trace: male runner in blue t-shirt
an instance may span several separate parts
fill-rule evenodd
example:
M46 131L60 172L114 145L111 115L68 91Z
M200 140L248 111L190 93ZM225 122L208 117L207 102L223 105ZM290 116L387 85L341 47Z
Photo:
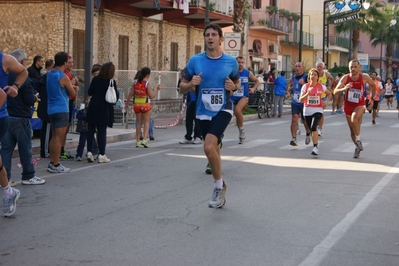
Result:
M260 81L248 70L244 68L244 62L245 64L244 57L240 56L236 58L238 65L241 85L239 89L232 94L231 98L234 104L234 114L236 118L236 124L239 131L239 144L243 144L246 137L244 130L243 124L244 122L244 118L242 113L244 108L247 106L249 98L249 93L254 93L256 89L260 84ZM254 86L250 90L249 85L249 81L255 82Z
M296 62L295 67L295 71L291 79L289 88L287 91L287 96L292 92L292 101L291 105L292 117L290 129L292 137L291 142L290 140L290 145L297 146L297 141L296 137L297 135L297 131L299 128L299 118L300 116L303 124L304 124L306 131L306 136L305 143L307 146L310 142L310 130L306 123L304 119L303 112L303 104L299 100L300 95L302 86L307 82L307 75L304 71L303 63L299 62Z
M60 159L61 147L68 129L69 117L69 96L75 96L79 89L79 87L72 85L70 80L66 74L64 74L68 59L68 54L65 52L59 52L54 56L55 63L54 68L47 73L47 80L46 85L48 101L48 108L47 112L49 116L52 133L52 137L50 141L50 162L48 166L47 171L51 173L60 173L69 172L71 168L66 168L60 164Z
M205 51L191 57L187 65L183 74L183 78L180 84L180 93L184 94L191 90L197 94L196 117L199 121L201 133L204 140L204 150L211 167L214 180L214 189L212 198L209 203L209 207L216 208L222 207L225 203L225 194L227 187L221 176L221 165L220 148L218 145L224 132L232 117L233 111L233 103L230 98L230 93L240 88L240 83L238 69L238 65L234 57L228 55L223 53L220 48L223 37L222 29L216 24L210 24L205 27L204 33Z

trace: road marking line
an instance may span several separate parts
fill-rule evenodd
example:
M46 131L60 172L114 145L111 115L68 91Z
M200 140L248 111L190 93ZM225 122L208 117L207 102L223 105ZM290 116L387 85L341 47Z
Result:
M353 142L345 142L345 143L331 150L333 152L337 152L350 153L354 152L355 146ZM370 143L362 143L364 148L366 146Z
M275 125L279 125L287 123L289 123L289 121L274 121L276 122L271 122L260 124L261 125L266 125L270 126L269 125L271 126Z
M347 122L334 122L332 123L324 124L324 128L326 126L341 126L347 124Z
M371 204L375 199L378 195L387 185L399 171L397 168L399 167L399 161L394 167L389 170L386 174L366 195L356 206L352 211L348 213L344 219L332 229L328 235L318 244L302 263L299 264L299 266L307 266L320 265L323 260L325 259L332 247L342 239L346 233Z
M304 140L300 142L298 142L298 146L286 145L279 148L279 149L284 150L300 150L309 149L311 150L313 146L312 142L311 141L309 145L305 145ZM323 143L325 141L320 141L319 139L319 144ZM320 145L321 147L323 146L321 145Z
M251 121L246 121L245 120L244 125L247 125L259 123L259 121L258 120L255 120Z
M392 145L391 147L387 149L383 152L382 153L382 154L391 155L399 155L399 145Z
M278 141L278 139L259 139L252 141L248 142L244 142L244 144L240 144L228 147L229 148L240 148L248 149L263 145L271 142Z

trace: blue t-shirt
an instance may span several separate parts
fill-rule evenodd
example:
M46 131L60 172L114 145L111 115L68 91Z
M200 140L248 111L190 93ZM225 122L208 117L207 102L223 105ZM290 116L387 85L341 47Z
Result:
M230 98L230 91L226 91L224 87L226 79L228 76L233 82L239 79L238 64L235 58L229 55L223 53L220 58L209 58L204 51L202 53L192 56L187 64L187 65L183 74L183 78L190 81L194 75L198 75L202 73L202 83L196 87L197 102L196 109L196 114L199 119L209 119L209 117L214 117L220 110L232 113L233 108L233 104Z
M239 72L239 75L241 84L240 88L236 91L235 91L231 97L231 98L233 101L237 101L241 99L243 97L248 97L249 95L249 86L248 82L249 82L250 71L246 69L243 69L243 71Z
M287 85L286 79L282 76L279 76L274 82L275 88L275 92L274 90L275 95L280 96L285 96Z
M4 53L0 52L0 88L2 89L7 85L8 79L8 74L4 72L3 66L2 64L2 60L3 54ZM3 105L0 108L0 118L6 117L8 116L7 107L7 102L5 101Z
M196 100L196 96L194 92L190 91L189 91L187 95L187 103L195 102Z
M62 71L55 69L51 69L47 74L47 81L46 85L48 97L48 108L47 112L49 115L57 113L69 113L69 100L67 90L66 88L61 86L59 82L62 77L66 75Z
M396 98L399 103L399 88L396 88ZM395 81L397 87L398 85L399 87L399 78Z
M301 78L306 84L307 82L307 75L306 73L302 73L304 74L298 76L294 75L292 78L293 82L292 99L292 104L299 106L303 106L303 102L302 104L299 100L301 92L301 89L303 85L300 84L299 81Z

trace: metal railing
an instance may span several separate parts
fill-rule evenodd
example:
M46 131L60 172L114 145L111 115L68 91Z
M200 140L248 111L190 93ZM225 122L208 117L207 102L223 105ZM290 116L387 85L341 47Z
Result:
M161 89L155 98L151 100L153 104L153 114L166 113L173 113L178 112L181 108L182 95L177 91L177 85L180 73L176 71L160 71L152 70L149 81L154 91L158 84L161 84ZM124 103L132 87L137 70L116 70L114 78L117 82L117 87L120 94L120 101L114 105L115 114L114 115L114 123L120 123L125 124L134 122L135 116L134 112L129 107L128 111L124 109ZM80 84L79 82L80 89L77 95L74 108L79 109L80 105L85 102L84 99L85 92L84 83L84 70L80 69L73 71L73 75L75 75L79 78ZM167 108L164 106L170 106Z
M278 16L280 15L275 13L273 14L269 13L264 10L253 10L252 9L250 26L257 26L278 30L287 33L288 33L292 32L293 22L293 20L282 16Z
M314 34L309 33L307 32L303 32L303 40L302 44L313 48L314 46ZM285 37L284 41L287 42L298 44L299 44L300 40L300 31L298 30L294 31L293 32L293 33Z

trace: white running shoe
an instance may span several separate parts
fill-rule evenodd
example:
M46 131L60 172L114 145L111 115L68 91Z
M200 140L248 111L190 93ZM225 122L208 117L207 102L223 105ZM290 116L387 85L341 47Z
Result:
M216 188L214 189L212 197L209 203L209 207L212 208L219 208L223 207L226 201L225 195L227 190L227 186L225 182L223 180L223 188L221 189Z
M98 157L98 163L107 163L111 161L110 158L109 160L105 154L103 155L100 154Z
M194 144L201 144L204 142L199 138L195 138L194 141L191 142Z
M15 213L16 209L16 203L18 200L20 196L20 192L18 189L12 188L12 194L9 196L3 196L3 212L5 217L7 217L11 216Z
M53 173L66 173L70 172L71 169L69 168L67 168L60 164L57 166L53 165L55 164L50 164L48 168L47 169L48 172Z
M182 141L179 141L180 144L193 144L193 141L192 140L188 140L184 138Z
M307 146L310 142L310 135L306 135L305 142L305 143Z
M243 144L245 139L246 139L246 135L244 129L240 130L239 128L239 144Z
M317 154L318 156L318 147L316 146L314 147L313 148L313 149L311 153L311 154L316 156Z
M22 180L21 183L25 185L41 185L46 183L46 181L45 180L40 178L36 176L32 177L31 179L27 180Z
M94 162L94 157L92 153L93 152L88 152L87 154L87 158L88 162Z

